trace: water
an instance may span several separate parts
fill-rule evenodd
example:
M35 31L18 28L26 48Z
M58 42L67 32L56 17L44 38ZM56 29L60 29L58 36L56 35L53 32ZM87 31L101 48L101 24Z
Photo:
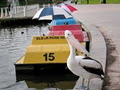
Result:
M24 88L28 88L47 89L53 88L60 89L72 89L74 86L77 78L72 74L71 73L53 74L52 73L46 74L42 74L37 76L31 75L20 75L22 82L20 82L16 83L16 75L15 70L14 63L18 60L25 54L27 46L31 44L33 36L42 36L43 34L47 35L49 31L48 28L48 26L44 25L41 26L30 26L26 27L10 28L11 27L7 28L0 29L0 88L3 88L7 90L14 90L12 89L19 90L23 90L23 86ZM24 79L22 80L23 77L25 77L30 78L24 81Z

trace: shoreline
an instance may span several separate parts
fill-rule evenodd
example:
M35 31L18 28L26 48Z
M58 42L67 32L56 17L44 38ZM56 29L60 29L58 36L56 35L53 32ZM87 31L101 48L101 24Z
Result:
M14 27L23 26L34 25L38 24L37 25L50 22L49 20L44 21L34 20L33 21L32 17L24 17L22 18L4 18L0 19L0 28Z

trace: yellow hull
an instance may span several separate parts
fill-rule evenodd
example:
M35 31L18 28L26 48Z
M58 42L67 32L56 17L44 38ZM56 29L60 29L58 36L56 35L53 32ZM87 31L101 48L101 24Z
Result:
M23 57L15 63L15 65L28 64L60 64L58 63L62 64L61 63L65 64L69 55L70 51L68 43L64 36L40 36L38 37L34 37L32 43L32 45L28 46L25 56ZM83 54L85 53L81 52L76 51L77 56L78 55L80 54L81 55L85 55ZM85 47L86 49L86 43L84 42L79 42Z

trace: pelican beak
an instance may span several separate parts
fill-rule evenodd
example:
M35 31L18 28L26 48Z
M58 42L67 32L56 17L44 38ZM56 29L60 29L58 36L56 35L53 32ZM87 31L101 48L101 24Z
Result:
M70 44L74 46L78 51L86 53L89 57L90 55L90 53L81 45L77 39L75 39L73 35L68 38L66 39L68 39Z

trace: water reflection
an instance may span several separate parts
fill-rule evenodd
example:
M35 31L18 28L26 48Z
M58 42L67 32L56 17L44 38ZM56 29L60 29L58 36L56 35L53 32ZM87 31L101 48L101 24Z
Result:
M15 80L16 80L15 70L14 63L18 60L25 54L27 46L31 44L32 40L32 39L34 36L38 36L47 35L49 31L47 25L43 25L43 26L40 25L38 26L20 27L18 28L4 28L0 29L0 68L0 78L1 76L0 83L0 88L9 86L10 85L16 82ZM21 80L25 80L28 86L30 88L40 88L38 89L51 88L68 89L72 89L74 87L76 79L78 78L74 76L74 75L70 73L64 73L60 74L55 73L57 74L47 73L49 74L45 74L33 75L35 74L27 75L19 75ZM26 81L25 79L27 77ZM5 83L2 83L3 82Z
M75 75L68 73L69 74L65 73L67 74L60 73L62 74L58 73L55 74L49 73L46 74L32 75L29 74L29 76L24 74L24 78L23 75L19 75L19 78L25 80L29 88L34 88L41 89L48 88L52 88L67 89L73 89L73 88L75 85L75 83L78 78L74 76Z

